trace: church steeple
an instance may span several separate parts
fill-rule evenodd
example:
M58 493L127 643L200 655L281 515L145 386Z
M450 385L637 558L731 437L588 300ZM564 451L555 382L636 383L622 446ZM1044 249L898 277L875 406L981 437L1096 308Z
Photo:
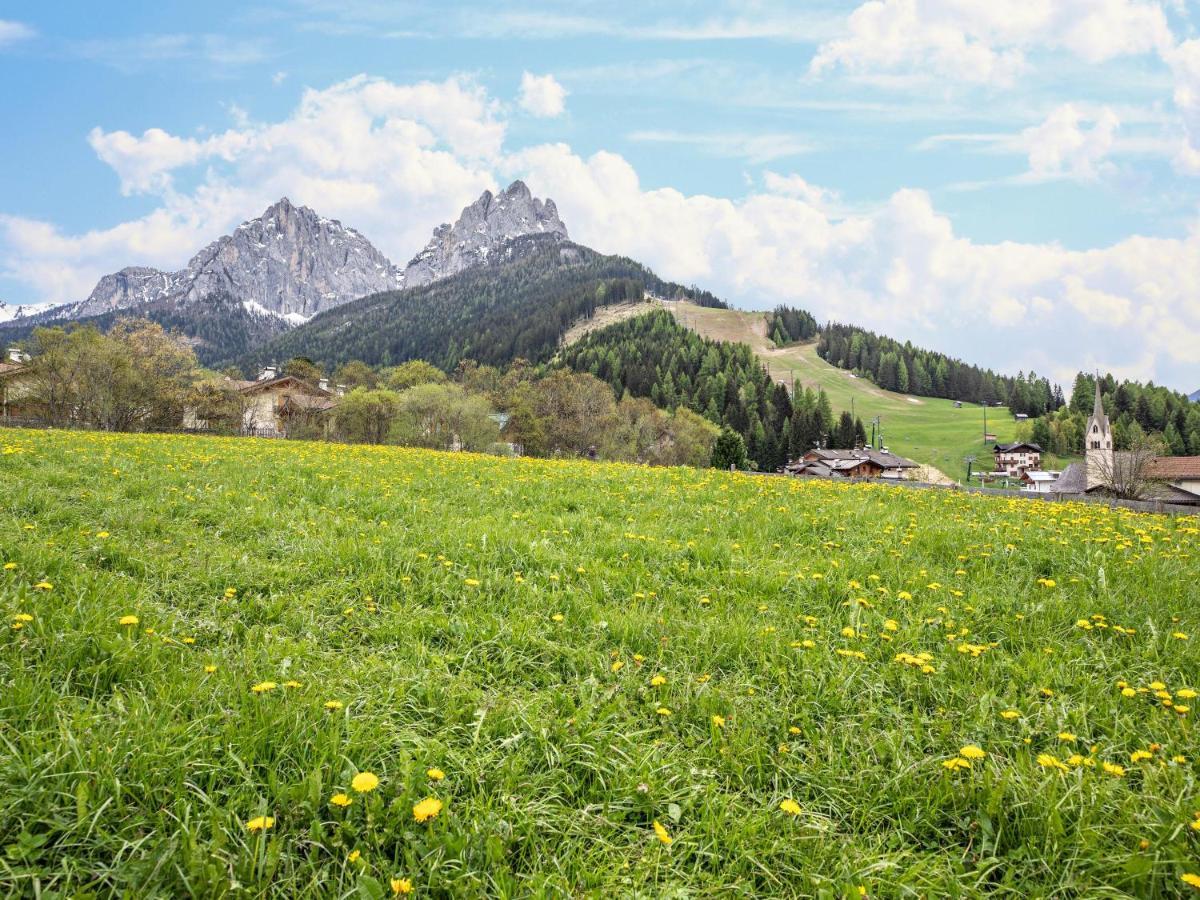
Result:
M1094 409L1087 428L1089 447L1094 434L1099 433L1105 435L1109 434L1109 421L1103 407L1101 391L1101 382L1098 374L1095 381L1095 394Z
M1114 458L1114 442L1109 420L1103 407L1100 376L1097 372L1095 383L1095 393L1094 410L1086 425L1085 437L1085 468L1087 475L1087 490L1105 486L1112 474Z

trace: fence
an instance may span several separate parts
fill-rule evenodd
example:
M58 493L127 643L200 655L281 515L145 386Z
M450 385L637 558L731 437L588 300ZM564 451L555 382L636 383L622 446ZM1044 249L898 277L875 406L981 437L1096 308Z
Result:
M1159 500L1135 500L1085 494L1041 493L1028 491L941 484L905 480L850 478L844 480L856 483L882 483L906 488L951 490L990 496L1001 496L1031 501L1053 502L1075 502L1107 506L1111 508L1124 508L1136 511L1161 514L1189 516L1200 516L1200 502L1196 505L1177 504Z

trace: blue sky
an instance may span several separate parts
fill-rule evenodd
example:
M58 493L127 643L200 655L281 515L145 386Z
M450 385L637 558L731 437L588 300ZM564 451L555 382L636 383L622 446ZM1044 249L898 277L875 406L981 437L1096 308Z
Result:
M0 6L0 113L0 301L61 302L85 296L100 275L131 263L180 268L197 249L284 194L360 229L395 261L407 261L435 226L483 191L518 177L557 202L573 237L602 250L638 256L669 278L701 284L745 307L802 304L819 316L854 321L1008 371L1033 368L1057 378L1097 366L1191 390L1200 385L1200 7L1190 0L891 0L805 3L454 4L280 0L258 3L161 4L9 3Z

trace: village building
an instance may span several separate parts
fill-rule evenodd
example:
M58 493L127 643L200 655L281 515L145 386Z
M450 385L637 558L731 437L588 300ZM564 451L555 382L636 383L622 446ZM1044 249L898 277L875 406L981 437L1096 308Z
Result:
M909 476L910 471L918 468L918 464L884 450L876 450L872 448L856 449L829 449L817 448L808 452L801 458L788 464L782 471L786 474L807 477L833 478L837 477L863 479L903 479Z
M310 428L314 425L323 426L331 410L336 406L338 395L323 378L316 386L293 375L279 375L275 366L267 366L253 382L235 382L235 386L244 399L242 429L245 434L266 437L285 437L301 424Z
M1084 435L1085 457L1083 462L1069 465L1050 489L1050 493L1061 495L1103 494L1111 492L1110 484L1113 473L1130 460L1128 454L1115 450L1112 426L1103 407L1100 385L1097 379L1093 412L1087 422ZM1138 478L1144 481L1142 499L1155 500L1179 505L1200 506L1200 457L1168 457L1149 458Z
M1007 475L1009 477L1020 478L1028 471L1040 470L1041 466L1041 458L1043 451L1039 445L1028 442L1014 442L1016 443L998 444L994 445L994 473Z
M1028 470L1021 475L1022 490L1031 493L1047 494L1051 492L1052 487L1059 479L1061 472L1045 470Z
M34 412L29 403L29 398L32 392L28 362L28 357L17 348L9 348L3 361L0 361L0 420L7 422L34 418Z

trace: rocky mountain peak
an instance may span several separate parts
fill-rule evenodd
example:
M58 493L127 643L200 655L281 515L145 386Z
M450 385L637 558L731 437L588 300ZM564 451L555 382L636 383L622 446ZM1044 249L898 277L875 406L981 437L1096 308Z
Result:
M400 288L404 276L365 237L335 220L324 218L306 206L297 206L284 196L256 218L247 221L198 252L181 271L169 273L146 267L130 267L103 277L86 300L55 311L53 318L79 318L156 301L191 303L222 292L237 298L252 312L275 315L296 324L323 310L371 293Z
M553 239L565 240L569 237L566 227L559 217L554 201L535 199L524 181L516 180L496 196L486 189L477 200L465 208L453 225L446 223L436 228L429 243L409 264L405 271L405 287L415 287L454 274L472 266L486 262L489 254L506 241L529 235L546 235Z

